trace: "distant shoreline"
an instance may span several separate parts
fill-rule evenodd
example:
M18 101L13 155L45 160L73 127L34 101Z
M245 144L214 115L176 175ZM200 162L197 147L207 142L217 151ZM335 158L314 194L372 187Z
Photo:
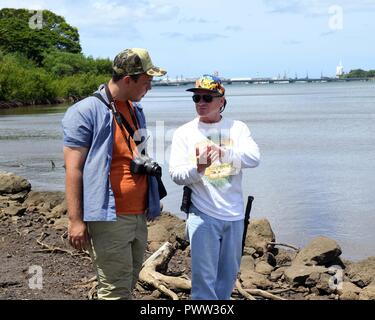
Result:
M41 106L39 105L46 106L57 105L67 103L74 103L86 97L70 97L68 98L59 98L51 100L47 99L39 101L16 101L18 100L10 101L0 101L0 110L12 109L24 107L28 107Z
M333 78L329 77L317 78L271 78L265 77L263 78L222 78L223 84L228 85L239 83L242 84L280 84L303 83L315 83L338 82L362 82L375 81L375 78L368 77L362 78ZM195 83L195 80L191 79L177 79L175 80L164 80L158 81L153 83L153 86L181 86Z
M306 83L316 83L339 82L375 82L375 78L352 78L338 79L334 78L304 79L290 79L292 78L284 79L258 78L251 78L247 79L243 78L234 78L228 79L223 78L224 85L241 84L255 85L260 84L283 84ZM67 103L74 103L83 99L87 96L71 96L67 98L45 99L38 101L22 101L18 100L8 101L0 101L0 110L12 109L24 107L45 106L57 105ZM194 80L187 80L163 81L156 81L152 83L152 86L157 87L166 87L185 86L190 84L194 84Z

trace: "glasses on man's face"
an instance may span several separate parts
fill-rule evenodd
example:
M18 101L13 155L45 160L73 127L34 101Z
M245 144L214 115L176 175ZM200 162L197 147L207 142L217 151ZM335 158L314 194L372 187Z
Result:
M203 100L203 101L207 103L211 103L215 97L219 97L218 96L214 96L207 94L202 95L196 94L195 93L192 97L192 98L195 103L199 103L201 100L202 98Z

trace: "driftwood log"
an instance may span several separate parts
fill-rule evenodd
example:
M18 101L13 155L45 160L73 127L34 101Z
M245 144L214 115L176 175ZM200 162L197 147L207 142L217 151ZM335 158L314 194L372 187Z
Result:
M173 276L168 276L161 273L167 269L169 261L173 256L177 249L186 247L185 243L174 235L173 234L167 242L166 242L143 263L142 268L139 275L139 279L141 283L154 287L162 293L174 300L180 300L174 291L191 291L191 280L185 275L177 277Z
M274 300L287 300L283 298L275 295L266 291L259 289L247 289L243 288L239 279L237 279L236 282L235 286L239 294L241 294L245 299L250 300L255 300L254 295L263 297L264 298Z
M168 241L166 242L143 263L139 276L139 280L141 283L154 288L174 300L179 300L177 293L182 291L187 292L191 291L191 280L185 275L177 277L175 276L168 276L162 273L167 270L169 262L175 253L177 249L185 249L188 243L172 234ZM285 300L285 299L263 290L257 289L246 289L242 287L241 282L237 278L235 288L240 295L249 300L256 300L253 295L260 296L267 299L278 300Z

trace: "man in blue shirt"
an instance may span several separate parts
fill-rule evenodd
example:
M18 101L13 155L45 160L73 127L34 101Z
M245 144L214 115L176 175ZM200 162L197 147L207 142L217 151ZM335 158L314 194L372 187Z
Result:
M98 299L131 299L131 293L137 281L147 243L147 230L146 219L152 219L160 214L160 202L156 177L131 172L130 166L133 156L139 155L141 151L137 150L137 145L142 141L142 132L147 128L142 108L138 103L151 88L151 82L154 76L162 76L166 74L165 70L154 66L146 49L132 48L123 51L117 55L113 62L113 76L107 85L101 85L94 95L75 104L68 109L62 121L64 136L64 155L66 170L66 197L69 219L68 233L70 244L77 250L88 248L98 276Z

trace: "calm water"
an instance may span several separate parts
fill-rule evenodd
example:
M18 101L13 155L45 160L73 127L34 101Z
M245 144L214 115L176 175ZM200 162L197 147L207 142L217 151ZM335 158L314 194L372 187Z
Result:
M228 105L224 115L247 123L263 154L259 168L244 170L244 196L252 194L255 198L251 215L258 218L263 217L269 219L279 241L302 246L317 235L325 235L336 239L342 247L344 257L357 260L375 254L375 83L357 83L294 84L262 85L227 85ZM60 122L67 106L20 109L0 112L0 170L13 172L30 179L34 190L64 190L64 177ZM172 182L167 174L170 143L173 129L195 117L195 111L189 94L184 91L185 87L156 87L142 101L153 137L149 140L150 146L158 150L157 160L163 164L164 178L169 194L164 203L165 208L183 217L179 210L181 189ZM52 171L51 160L55 162L56 168Z

